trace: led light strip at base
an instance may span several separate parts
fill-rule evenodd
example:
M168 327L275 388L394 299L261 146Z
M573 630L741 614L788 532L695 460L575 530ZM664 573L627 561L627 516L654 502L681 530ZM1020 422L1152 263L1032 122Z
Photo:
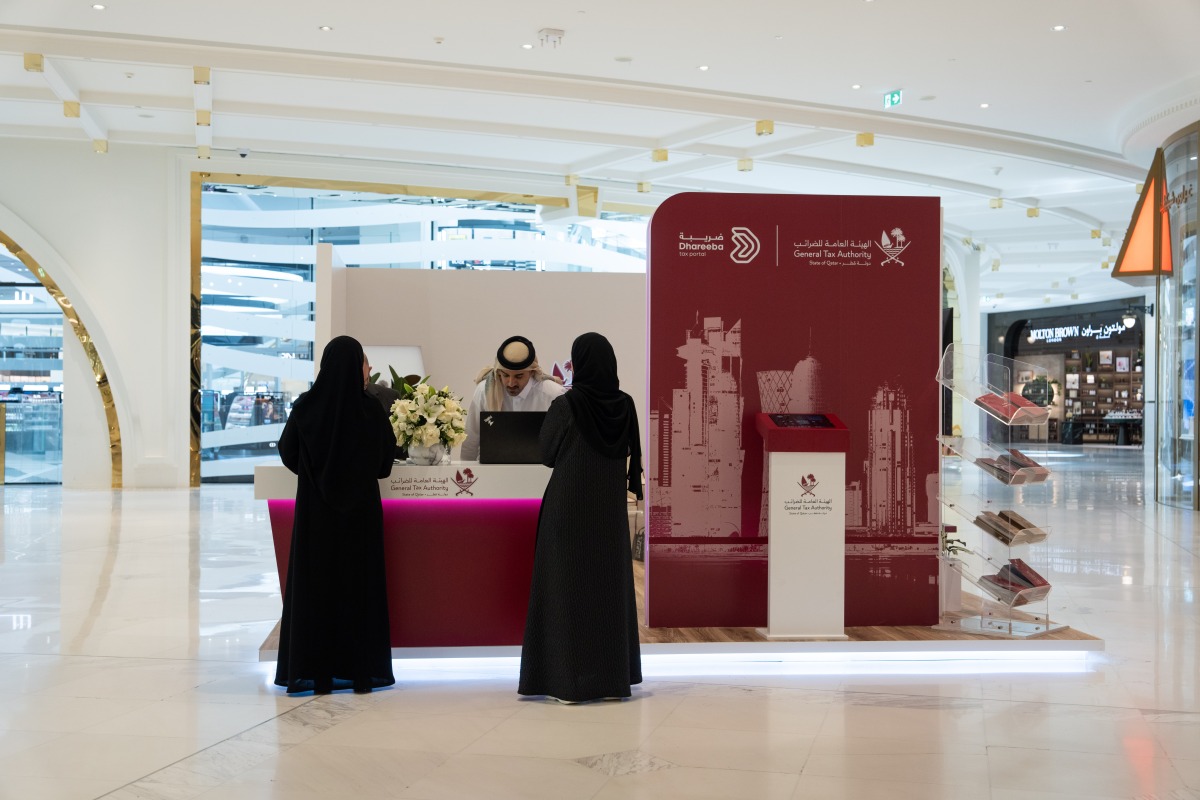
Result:
M1079 648L991 650L872 650L829 652L795 651L693 652L646 652L650 646L644 646L642 658L643 677L648 680L688 677L774 676L943 675L1053 674L1075 674L1095 671L1104 658L1092 650ZM520 664L519 647L506 648L485 648L493 651L512 650L513 654L447 656L437 655L395 658L393 664L398 682L442 682L516 678ZM269 665L273 675L273 662L263 662L264 668Z

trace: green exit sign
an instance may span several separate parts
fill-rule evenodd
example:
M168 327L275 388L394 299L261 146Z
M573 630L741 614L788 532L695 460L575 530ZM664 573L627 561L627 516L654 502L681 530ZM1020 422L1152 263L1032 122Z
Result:
M884 96L884 106L885 110L893 107L898 106L902 103L902 90L897 90L886 93Z

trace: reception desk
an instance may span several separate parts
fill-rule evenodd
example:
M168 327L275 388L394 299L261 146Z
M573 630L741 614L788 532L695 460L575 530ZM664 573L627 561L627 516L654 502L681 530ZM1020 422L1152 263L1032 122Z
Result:
M395 465L390 477L380 480L392 647L399 648L517 645L521 644L529 593L540 501L552 470L540 465L501 465L466 462L440 466ZM255 467L255 499L267 499L280 582L285 583L291 542L296 476L280 464Z

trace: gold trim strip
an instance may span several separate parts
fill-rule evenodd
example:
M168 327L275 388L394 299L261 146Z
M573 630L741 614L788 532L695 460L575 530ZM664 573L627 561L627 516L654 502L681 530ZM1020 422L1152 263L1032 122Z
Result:
M30 270L59 306L84 350L100 394L107 422L112 476L112 489L122 489L123 477L122 443L118 418L107 374L93 341L70 300L66 297L53 279L38 263L33 257L8 236L0 230L0 242Z
M424 197L447 197L459 199L517 203L555 207L569 207L569 200L565 197L455 188L446 188L404 184L390 184L366 182L267 176L231 173L198 173L204 183L226 183L312 189L332 189L345 192L365 192L381 194L394 194Z
M204 174L192 172L189 190L191 215L190 230L189 330L190 376L189 422L190 437L189 468L189 487L199 488L201 481L201 292L202 230L201 214L202 208L202 188L205 181Z

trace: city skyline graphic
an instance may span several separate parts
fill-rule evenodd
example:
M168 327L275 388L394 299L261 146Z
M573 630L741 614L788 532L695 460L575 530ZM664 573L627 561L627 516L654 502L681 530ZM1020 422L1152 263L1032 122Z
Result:
M697 326L685 332L683 344L676 348L676 355L684 361L683 385L673 388L671 406L650 411L650 480L657 482L659 503L650 508L649 533L661 551L675 555L710 554L726 538L731 553L765 555L768 477L764 458L757 531L743 531L741 472L746 456L742 435L745 410L742 352L743 324L740 319L726 330L722 317L703 317L696 311ZM866 452L856 473L849 460L846 488L847 552L906 555L925 552L929 547L908 542L889 546L886 539L931 536L936 544L937 473L925 475L926 507L918 522L917 474L908 398L902 387L885 380L876 386L863 419L843 420L853 430L866 431ZM828 410L829 390L820 359L810 354L796 361L791 369L760 370L755 375L760 410L767 413L820 413ZM865 539L872 540L866 552L861 549ZM673 546L669 539L689 540ZM698 544L697 538L714 540Z
M655 212L648 233L647 312L649 317L646 473L646 556L645 605L650 625L735 627L767 624L769 531L764 501L769 460L756 424L758 413L833 413L847 426L845 496L846 625L932 624L937 618L938 541L939 395L935 377L941 350L941 211L938 198L684 192L665 200ZM753 233L760 243L757 255L747 233L743 247L731 248L731 234L738 226Z
M670 410L651 412L650 451L658 457L651 462L652 479L665 489L657 506L651 509L650 536L728 538L741 536L741 474L744 462L741 428L744 405L741 389L741 320L726 329L720 316L701 319L697 329L685 331L683 343L675 352L685 363L683 386L673 388Z

